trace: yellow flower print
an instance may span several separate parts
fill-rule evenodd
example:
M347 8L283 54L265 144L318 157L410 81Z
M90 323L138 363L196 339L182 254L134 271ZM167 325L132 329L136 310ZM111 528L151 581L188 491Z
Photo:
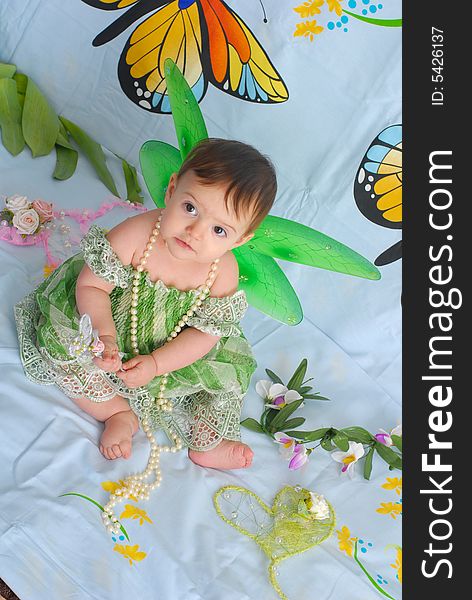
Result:
M138 520L140 525L143 525L144 521L152 524L152 520L148 516L145 510L139 508L129 504L125 504L125 509L121 515L120 514L120 519L126 518L130 518Z
M133 561L141 561L147 556L145 552L138 551L140 545L129 546L131 545L126 545L116 544L114 547L114 551L118 552L125 558L129 560L130 565L133 565Z
M43 272L45 280L55 269L56 269L58 265L53 263L46 263L48 264L44 265Z
M395 490L398 495L400 495L402 490L402 477L398 478L397 477L393 478L386 477L386 481L382 486L382 488L389 490Z
M391 564L390 566L397 571L397 576L400 583L402 583L402 548L398 546L397 547L397 554L395 563Z
M311 0L305 2L301 5L292 9L299 14L301 18L307 18L321 13L320 7L324 4L324 0Z
M328 7L331 12L335 11L338 16L342 16L342 11L341 4L342 0L327 0Z
M322 32L324 28L316 25L317 21L313 20L314 21L306 21L302 23L298 23L296 26L296 30L293 35L295 37L300 36L309 37L312 42L314 38L314 35L318 34Z
M345 552L348 556L352 557L353 549L353 543L358 539L355 537L351 537L350 529L346 526L343 526L341 530L337 530L336 532L338 536L339 546L339 550Z
M112 481L101 482L103 483L101 485L103 489L111 494L116 492L117 489L125 486L125 482L123 480L119 480L117 483ZM136 497L130 494L129 499L134 501L136 502L138 501Z
M381 503L381 507L377 508L377 512L381 514L389 514L395 520L397 516L402 514L402 505L399 501L398 503L389 502L387 503Z

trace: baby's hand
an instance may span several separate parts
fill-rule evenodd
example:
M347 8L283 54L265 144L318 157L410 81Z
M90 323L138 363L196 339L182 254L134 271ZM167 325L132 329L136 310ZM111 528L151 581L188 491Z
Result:
M99 338L104 344L105 347L102 353L102 358L97 357L93 358L93 362L101 369L107 372L116 372L121 368L122 364L121 358L119 354L119 349L115 339L111 336L103 336Z
M157 365L152 355L139 355L132 358L121 366L123 370L116 374L125 384L128 388L135 388L146 385L157 375Z

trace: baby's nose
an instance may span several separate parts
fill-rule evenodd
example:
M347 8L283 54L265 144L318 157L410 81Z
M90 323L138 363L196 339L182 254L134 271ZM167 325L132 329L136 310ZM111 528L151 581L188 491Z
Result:
M187 227L187 231L191 236L193 238L197 240L200 240L203 235L204 231L204 227L203 224L197 223L193 223Z

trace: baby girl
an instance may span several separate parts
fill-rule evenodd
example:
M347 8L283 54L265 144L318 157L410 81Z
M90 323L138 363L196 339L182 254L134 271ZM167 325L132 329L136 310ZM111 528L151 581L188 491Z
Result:
M238 290L239 276L238 263L231 250L246 243L271 209L277 188L275 172L271 162L252 147L240 142L212 138L201 142L194 147L178 172L171 176L165 196L165 208L152 210L128 219L106 233L93 225L81 243L82 252L68 259L35 290L15 306L21 356L27 377L40 384L55 384L83 410L105 424L98 448L107 459L130 458L132 438L144 417L153 428L176 432L187 446L190 460L202 466L224 469L244 468L251 464L253 451L240 441L239 425L242 401L257 364L239 323L248 307L244 290ZM104 346L101 357L80 361L70 354L68 342L77 333L78 317L87 312ZM159 393L164 394L171 410L160 404Z

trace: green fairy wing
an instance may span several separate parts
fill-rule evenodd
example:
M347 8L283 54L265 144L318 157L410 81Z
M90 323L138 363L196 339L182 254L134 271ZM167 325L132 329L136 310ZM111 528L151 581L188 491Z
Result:
M174 62L170 59L166 59L164 68L168 97L170 102L175 129L180 150L164 142L151 140L145 143L140 150L140 161L142 173L152 199L158 207L165 208L164 197L171 174L179 170L188 153L198 141L208 138L206 127L198 103L184 77Z
M303 224L276 216L268 215L256 231L254 237L246 244L252 251L288 261L374 280L378 280L381 276L379 270L368 260L350 248L330 237ZM260 293L266 293L263 288Z
M168 95L172 112L176 133L182 159L185 160L186 156L197 142L208 137L206 126L197 101L184 77L174 62L170 59L166 59L164 65L164 69Z
M283 271L272 257L254 252L245 244L232 250L238 262L239 268L239 288L245 291L248 303L260 311L285 324L296 325L303 319L303 312L297 295Z
M139 156L142 173L150 194L157 207L161 208L165 208L164 197L171 174L179 170L182 163L181 155L178 149L164 142L151 140L142 145Z
M249 304L271 317L286 324L295 325L302 320L303 314L299 299L282 270L274 259L278 258L289 261L371 279L380 279L380 272L372 263L348 247L321 233L297 222L270 215L264 220L248 243L233 250L240 269L240 287L245 290ZM140 159L143 176L152 198L158 207L164 207L165 191L172 173L178 171L187 154L199 141L209 136L198 104L182 73L171 59L166 59L164 68L168 94L180 150L164 142L150 141L144 144L140 152Z

